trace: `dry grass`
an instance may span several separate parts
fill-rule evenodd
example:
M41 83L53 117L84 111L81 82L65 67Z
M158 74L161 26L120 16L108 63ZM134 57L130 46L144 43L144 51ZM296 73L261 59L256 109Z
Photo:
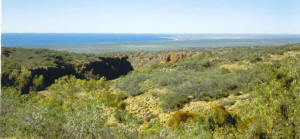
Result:
M281 60L288 57L294 57L299 54L300 54L300 51L289 51L287 52L286 52L281 55L270 55L271 58L269 59L274 60Z
M220 66L220 68L224 68L232 71L233 70L245 70L249 67L247 65L243 64L233 63L235 64L225 64Z

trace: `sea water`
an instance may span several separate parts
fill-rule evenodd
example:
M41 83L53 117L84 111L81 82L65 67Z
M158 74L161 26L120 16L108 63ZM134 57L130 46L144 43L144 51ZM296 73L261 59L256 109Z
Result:
M84 53L104 53L109 52L151 50L169 50L174 49L197 48L222 47L241 46L268 46L292 43L300 43L300 35L294 34L73 34L37 33L2 33L2 46L9 47L38 48L43 48L66 51Z

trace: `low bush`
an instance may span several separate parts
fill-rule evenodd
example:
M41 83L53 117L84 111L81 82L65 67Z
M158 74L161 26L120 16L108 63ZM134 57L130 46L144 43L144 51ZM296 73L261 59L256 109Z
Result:
M296 58L281 59L276 61L267 61L266 55L273 54L283 54L288 51L300 50L300 44L271 47L223 48L219 51L212 51L214 58L209 60L196 58L187 59L174 63L167 63L163 65L156 65L151 69L147 70L143 69L134 72L114 81L107 81L103 78L99 80L83 80L77 79L73 76L66 76L56 80L53 84L41 92L31 92L25 95L20 95L19 91L22 86L26 86L30 72L25 66L16 65L11 61L9 68L4 65L1 81L5 80L1 89L0 130L0 138L8 138L12 137L23 138L300 138L300 75L300 60ZM165 112L173 111L182 108L184 104L192 101L217 99L232 94L240 95L248 92L250 96L233 96L227 99L221 99L219 104L210 103L198 113L178 111L172 115L169 124L172 128L167 128L159 121L160 113L147 113L143 120L126 110L126 103L122 102L126 97L138 95L149 90L153 91L152 95L161 100L161 106ZM217 69L218 62L232 63L238 61L249 61L256 60L250 64L248 70L235 70ZM44 59L49 58L52 62L57 55L52 52L46 50L34 52L38 54L47 53ZM43 78L38 76L33 78L33 90L38 90ZM113 114L119 123L107 124L108 114ZM118 90L112 90L110 83L113 83ZM9 53L8 57L13 58L15 53ZM261 57L264 62L258 62L257 57ZM208 53L202 55L213 56ZM28 60L35 60L35 56Z
M182 108L185 103L189 102L188 96L186 94L174 92L175 93L169 93L160 95L159 97L162 102L161 106L162 108L165 112L170 111L172 111Z
M256 137L275 138L299 138L300 136L299 127L300 129L300 117L299 119L300 111L300 102L299 73L294 66L299 60L292 58L281 61L280 65L274 64L264 64L256 67L266 74L266 79L262 82L258 82L253 85L253 89L251 92L252 101L240 106L239 113L240 117L242 117L243 126L239 127L240 130L245 133L252 138Z
M105 124L107 120L103 113L104 113L101 103L100 104L96 98L84 97L83 97L79 99L70 99L66 102L64 104L62 107L64 108L64 122L62 126L63 132L64 137L71 138L90 138L97 137L101 136L101 131Z
M190 122L197 122L195 121L200 120L200 118L199 114L191 112L187 112L177 111L176 113L172 115L168 123L170 127L171 126L179 126L179 124L183 122L183 123Z
M132 73L130 74L125 76L121 78L115 83L115 87L119 89L121 91L126 92L124 93L128 96L136 96L142 94L147 91L147 89L142 87L143 82L150 78L149 77L147 74L141 73Z
M244 73L240 71L241 75L237 72L233 72L225 73L219 70L210 71L205 73L201 73L193 71L179 71L163 73L164 72L152 74L151 79L157 88L166 88L170 91L165 94L159 96L162 103L162 108L166 111L175 110L181 108L185 103L189 102L189 96L193 99L192 101L200 100L204 100L206 101L223 97L227 96L230 94L235 94L246 87L248 80L243 80L242 82L238 82L241 77Z
M43 79L44 81L43 75L39 75L41 76L35 76L33 79L33 90L37 91L42 89L43 87Z
M223 105L217 105L213 106L211 110L210 110L208 115L206 115L206 119L208 120L209 125L209 129L212 131L217 130L215 129L224 127L231 129L232 128L236 128L236 127L238 120L237 116L234 116L227 111Z
M144 121L143 120L136 117L132 114L131 114L128 112L124 110L117 110L116 112L115 110L114 116L118 121L118 122L126 124L142 124Z
M103 130L105 128L106 118L103 111L104 106L110 106L117 107L122 99L122 95L110 93L110 87L103 78L97 81L95 80L89 80L89 81L77 79L73 76L66 76L59 79L52 85L48 88L49 94L45 97L41 97L32 92L28 95L19 96L16 90L8 88L3 89L1 96L1 98L6 100L1 102L1 108L6 107L6 109L1 109L0 127L1 137L9 137L13 136L20 137L39 137L54 138L58 137L71 138L81 138L88 137L90 138L102 136Z

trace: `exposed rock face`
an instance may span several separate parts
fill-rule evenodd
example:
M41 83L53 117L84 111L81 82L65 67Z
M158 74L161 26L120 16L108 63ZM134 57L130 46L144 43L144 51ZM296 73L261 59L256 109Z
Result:
M193 55L190 53L185 53L179 52L181 53L168 53L163 56L162 57L160 64L161 63L163 64L169 62L175 63L185 58L191 57Z
M162 64L164 64L171 61L171 56L172 55L168 54L164 56L163 56L160 62Z

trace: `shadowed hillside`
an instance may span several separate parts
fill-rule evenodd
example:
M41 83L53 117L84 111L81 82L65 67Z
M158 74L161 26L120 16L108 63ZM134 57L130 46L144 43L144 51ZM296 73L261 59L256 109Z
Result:
M25 94L29 93L31 87L36 87L36 91L42 90L51 85L57 79L63 76L69 75L73 75L80 79L99 79L104 76L106 79L111 80L120 77L121 75L125 75L129 72L133 70L133 68L128 60L127 62L127 57L113 57L109 58L105 57L97 57L96 59L94 55L93 60L88 59L84 59L71 61L67 60L68 56L66 56L60 52L54 51L49 51L49 53L54 53L51 55L46 54L42 55L38 54L29 56L25 55L33 51L38 51L36 50L27 49L9 48L3 48L2 60L3 72L1 76L2 86L13 86L21 83L17 79L19 75L24 69L23 73L26 73L25 77L21 80L23 81L20 87L21 94ZM50 57L54 59L47 58L45 61L50 64L43 63L42 67L35 63L36 66L31 65L41 57ZM21 63L7 64L9 60L9 62L17 62L17 59L28 59ZM37 86L35 86L34 80L37 80L39 77L41 84ZM17 55L18 51L22 51L23 55ZM73 57L70 53L69 57ZM78 54L75 56L74 57L78 56ZM47 51L49 50L42 50Z

